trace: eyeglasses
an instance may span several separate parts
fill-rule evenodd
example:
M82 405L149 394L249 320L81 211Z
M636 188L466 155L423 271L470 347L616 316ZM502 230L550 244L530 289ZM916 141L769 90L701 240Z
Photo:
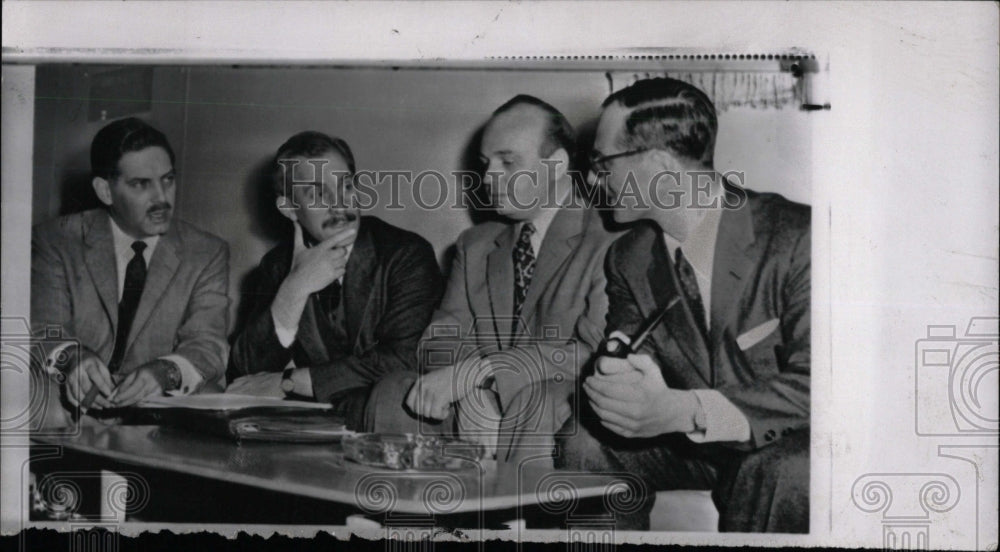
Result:
M599 151L595 150L590 152L589 159L591 170L597 173L604 173L609 172L608 163L613 159L635 155L649 151L652 148L639 148L623 152L607 155L602 155Z

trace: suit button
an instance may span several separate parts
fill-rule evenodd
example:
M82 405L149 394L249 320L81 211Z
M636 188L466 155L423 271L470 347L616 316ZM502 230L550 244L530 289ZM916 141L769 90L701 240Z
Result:
M776 438L776 432L772 429L768 429L764 435L764 439L769 442L774 440L775 436Z
M787 427L783 429L781 433L782 436L786 436L792 432L792 428L789 428Z

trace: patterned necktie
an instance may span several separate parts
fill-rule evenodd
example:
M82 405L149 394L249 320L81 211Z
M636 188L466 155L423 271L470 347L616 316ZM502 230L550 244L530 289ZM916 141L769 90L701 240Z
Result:
M523 225L517 242L512 252L514 271L514 308L513 312L515 317L520 316L523 305L535 268L535 256L531 242L531 237L534 233L535 229L532 223L528 222Z
M112 356L108 366L109 372L113 374L117 372L123 359L126 347L126 341L139 304L146 278L147 269L143 253L147 245L144 241L136 241L131 246L134 252L133 257L126 267L122 298L119 304L118 315L118 323Z
M705 310L696 277L693 268L684 256L680 247L677 247L675 255L675 265L677 269L679 279L686 299L694 317L699 329L702 333L703 337L707 336L707 330L705 316Z

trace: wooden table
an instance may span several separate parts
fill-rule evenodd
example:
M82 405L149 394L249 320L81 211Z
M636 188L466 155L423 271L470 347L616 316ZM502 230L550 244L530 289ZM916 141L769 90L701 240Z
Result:
M611 476L546 470L546 462L527 462L520 466L500 465L491 460L478 463L465 470L416 472L383 470L362 466L344 458L340 444L239 443L170 427L119 425L81 428L75 435L50 435L33 437L36 448L51 449L55 446L94 457L95 463L161 470L335 503L354 508L365 514L394 514L434 516L513 509L573 501L590 497L612 496L625 490L624 481ZM152 488L151 494L165 491Z

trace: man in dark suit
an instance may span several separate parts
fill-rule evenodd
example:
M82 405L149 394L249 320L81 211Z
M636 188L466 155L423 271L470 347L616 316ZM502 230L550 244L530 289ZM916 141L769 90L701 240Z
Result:
M68 414L77 407L99 417L113 419L117 408L129 406L152 394L197 392L206 384L221 389L228 349L225 337L227 327L228 245L220 239L172 217L176 189L173 151L164 135L140 119L130 118L108 123L93 139L91 150L94 190L105 207L55 219L33 228L31 318L35 333L48 338L39 342L46 353L47 371L63 376L32 388L33 393L48 393L45 426L61 426L70 423ZM90 404L80 404L96 385L97 391ZM50 383L63 380L61 398L59 386Z
M350 429L362 430L370 389L381 377L393 372L416 372L416 344L441 296L444 282L430 244L419 236L369 216L359 216L353 181L356 161L346 141L308 130L292 137L279 148L275 158L275 188L278 211L294 222L294 239L280 244L265 255L260 264L260 282L243 299L252 302L250 320L235 339L230 358L230 377L245 377L234 382L229 391L297 396L331 403Z
M458 436L484 443L502 461L516 461L524 455L551 458L552 436L569 415L568 395L572 392L577 374L601 340L606 310L603 258L615 235L605 229L597 212L589 208L575 188L570 162L575 150L575 133L560 111L536 98L521 94L498 108L484 129L480 153L493 203L505 220L481 223L460 235L444 299L423 337L421 376L407 374L379 383L382 408L375 428L386 430L414 427L419 416L427 422L419 430L451 432L450 424L456 421ZM436 426L431 420L445 420Z
M651 223L636 228L614 243L606 259L609 303L608 332L626 342L657 309L679 299L638 351L623 359L601 356L596 362L596 372L581 385L591 410L582 416L582 431L562 441L558 467L633 473L648 486L639 511L619 520L627 528L646 528L655 490L711 488L723 531L762 532L809 532L810 300L810 209L773 194L758 194L732 186L712 168L717 123L713 105L699 89L674 79L653 79L639 82L607 98L596 134L592 169L619 201L614 217L623 222L643 219Z

